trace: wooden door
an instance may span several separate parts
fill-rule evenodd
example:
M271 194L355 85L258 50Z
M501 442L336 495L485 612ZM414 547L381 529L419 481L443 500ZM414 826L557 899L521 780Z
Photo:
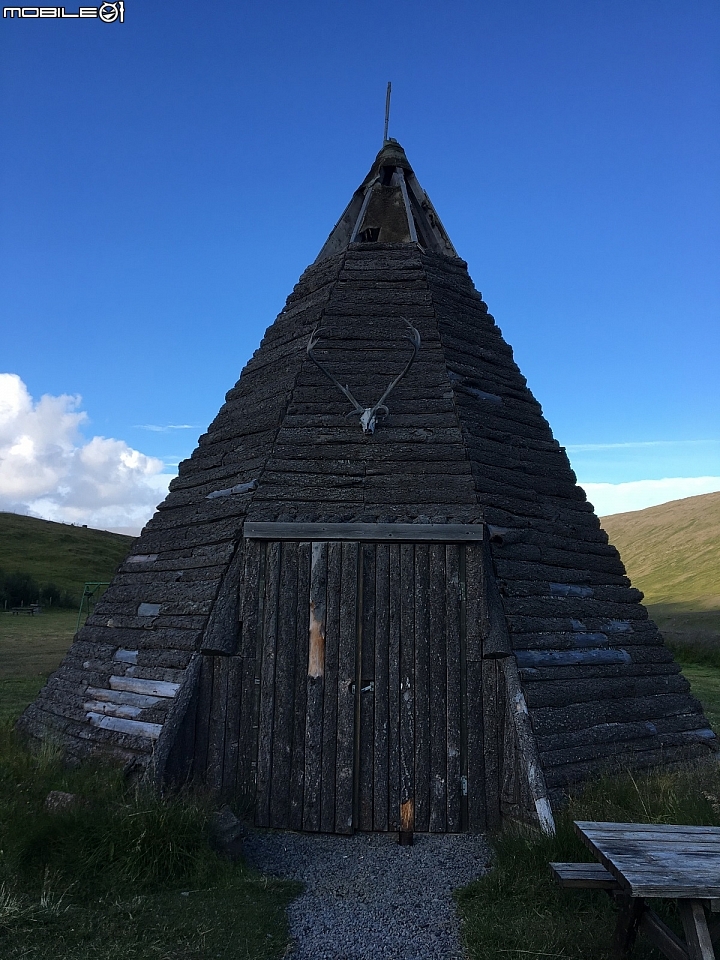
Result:
M482 745L482 716L475 716L475 728L469 732L467 685L468 599L472 600L480 585L476 582L468 592L467 553L475 548L461 544L430 543L372 544L360 544L360 583L358 643L358 696L354 783L354 825L361 830L391 831L450 832L483 827L469 805L471 786L484 794L482 767L477 768L478 754L470 749L469 737L478 737Z
M224 791L254 800L256 825L321 832L384 831L455 832L486 827L480 627L480 549L476 543L258 540L246 540L240 649L235 656L206 658L197 714L207 732L203 780Z

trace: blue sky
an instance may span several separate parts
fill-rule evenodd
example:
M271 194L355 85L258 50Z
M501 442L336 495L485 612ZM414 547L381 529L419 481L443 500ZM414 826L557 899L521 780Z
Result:
M331 2L232 4L125 0L125 21L3 19L0 25L2 102L0 283L2 340L0 396L0 507L101 526L136 527L158 499L178 460L187 457L305 267L312 261L381 146L386 82L394 83L390 134L400 140L562 444L601 514L720 487L720 389L718 385L720 8L715 0L507 0L492 2Z

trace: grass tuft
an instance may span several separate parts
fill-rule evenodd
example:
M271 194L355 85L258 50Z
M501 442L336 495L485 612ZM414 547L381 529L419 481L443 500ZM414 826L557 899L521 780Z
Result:
M146 786L127 783L120 768L95 762L68 770L57 747L45 743L35 752L27 751L9 724L0 725L0 955L9 960L27 956L57 960L158 960L198 960L209 956L221 958L278 958L287 946L286 904L298 893L298 884L261 877L240 863L232 863L219 856L209 843L209 822L213 806L210 796L189 791L166 801ZM61 812L50 812L44 804L51 790L74 794L76 805Z

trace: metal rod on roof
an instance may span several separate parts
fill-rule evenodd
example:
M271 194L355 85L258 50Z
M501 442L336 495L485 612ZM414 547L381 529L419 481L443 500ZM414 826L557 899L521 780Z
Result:
M389 111L390 113L391 86L391 82L388 82L386 95L385 116L384 136L383 143L387 143L388 139Z

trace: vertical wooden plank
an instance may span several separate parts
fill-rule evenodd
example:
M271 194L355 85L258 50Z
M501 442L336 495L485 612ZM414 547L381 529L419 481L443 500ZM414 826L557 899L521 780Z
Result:
M355 703L355 692L354 688L356 672L358 548L357 542L342 542L342 555L337 703L337 733L335 827L336 833L351 833L353 828L353 798Z
M501 673L499 680L502 691L502 702L504 706L502 717L502 737L499 744L501 768L501 815L504 808L508 809L512 815L518 816L521 801L520 778L520 761L515 724L510 713L510 705L506 696L504 678Z
M324 691L323 702L322 739L321 820L321 831L326 832L335 832L335 797L338 703L338 687L342 546L338 541L327 544L327 590Z
M217 792L221 790L223 779L224 751L227 702L227 690L228 658L224 656L208 656L208 663L212 665L212 693L210 709L206 784L212 791Z
M389 645L390 599L389 548L387 544L376 544L375 610L374 717L374 745L373 752L374 776L373 799L373 830L378 831L388 831L388 767L389 719L388 712L389 690Z
M462 794L461 771L461 721L460 614L459 547L454 544L447 544L445 548L446 554L446 626L447 650L447 830L452 833L461 831L461 798Z
M250 540L245 543L243 579L240 589L242 593L240 600L241 632L239 652L241 656L255 658L258 633L259 588L264 545L260 541Z
M467 586L466 625L467 688L466 692L468 793L468 826L471 831L478 832L487 829L485 778L485 750L484 741L482 651L484 617L483 612L484 600L483 589L484 583L482 547L478 544L466 544L466 582Z
M293 736L290 782L290 828L294 830L303 830L303 821L306 733L306 715L308 692L309 626L311 543L305 542L298 545L297 560L297 596L295 616L296 624L296 644L294 674L295 695L294 700Z
M466 613L466 657L468 662L482 660L483 591L483 572L481 547L474 543L466 543L465 548L466 580L467 590Z
M487 827L486 811L483 718L483 688L482 661L467 660L467 699L468 733L467 755L468 771L468 829L473 832L484 831Z
M401 604L400 547L398 543L388 546L389 559L388 688L388 829L392 831L400 831L401 783L400 717L401 713Z
M202 662L200 674L196 715L192 775L194 781L202 783L206 783L209 733L212 698L212 661L208 656L202 655Z
M185 786L191 781L193 772L195 732L197 718L198 688L200 677L198 672L196 688L188 703L185 715L179 729L178 734L166 761L164 777L170 787L180 787Z
M366 543L361 546L363 588L362 593L362 608L359 612L362 618L362 630L360 676L361 681L359 702L360 706L359 794L358 829L365 831L373 831L373 768L375 685L375 630L376 600L375 571L376 567L375 544Z
M238 656L228 657L227 670L227 685L225 733L225 752L221 790L224 795L231 796L235 794L238 767L240 723L242 684L242 659Z
M278 622L278 599L280 575L280 543L272 542L267 545L264 582L261 676L259 703L257 759L256 826L270 826L270 799L275 683L275 668Z
M281 552L281 559L275 676L270 816L271 827L288 829L290 820L290 781L295 689L294 685L296 633L298 544L291 542L283 542Z
M246 545L246 565L243 602L241 608L243 619L240 648L243 653L243 692L241 698L240 739L238 767L238 784L240 794L255 802L256 797L262 663L264 644L264 616L265 604L267 543L258 541L249 541Z
M415 617L415 719L414 723L415 745L415 831L428 832L430 823L430 750L430 658L429 654L430 638L429 612L430 574L429 548L428 544L416 544L415 549Z
M254 657L240 658L241 668L241 687L238 747L238 760L236 782L236 790L239 796L254 799L256 779L257 734L257 720L256 707L257 703L256 690L259 689L260 681L256 674L256 661Z
M486 801L485 805L487 828L494 829L500 826L500 766L499 741L501 725L499 713L500 705L498 683L498 661L494 659L485 659L482 663L482 687L484 758L485 791Z
M485 757L483 726L483 709L482 654L484 587L482 547L478 544L469 543L465 545L465 580L467 587L466 621L466 637L467 683L466 696L467 728L468 828L475 833L488 828L485 807Z
M414 648L415 644L414 545L403 543L400 547L400 666L401 690L400 719L400 828L404 831L413 831L415 823L415 734L414 723L415 703L415 659Z
M443 833L447 831L447 667L445 600L445 544L435 543L429 546L429 632L430 654L430 775L431 787L429 831Z
M321 826L321 790L322 766L324 685L326 654L328 557L328 543L316 542L311 545L312 553L307 601L308 611L307 621L308 653L304 667L307 702L305 730L304 777L304 792L302 828L307 831L319 831Z
M467 830L469 821L468 804L468 776L467 743L468 736L467 697L467 616L466 547L464 543L458 546L459 558L460 616L460 696L461 718L460 754L461 758L461 830Z

